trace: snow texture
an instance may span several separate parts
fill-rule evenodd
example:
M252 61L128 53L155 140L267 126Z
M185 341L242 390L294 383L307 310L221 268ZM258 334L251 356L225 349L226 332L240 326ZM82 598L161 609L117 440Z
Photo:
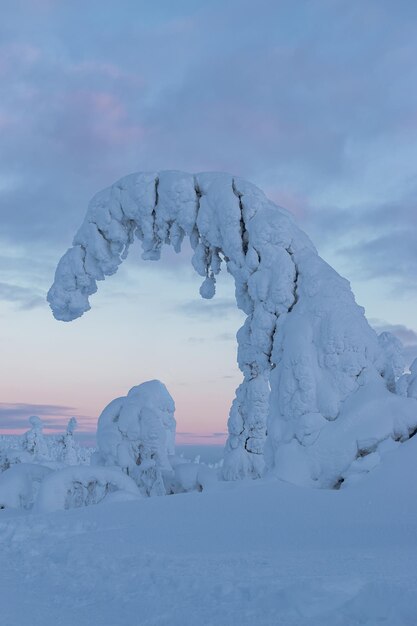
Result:
M3 472L0 476L0 508L30 509L33 505L38 493L40 484L48 474L52 473L51 469L40 464L30 463L18 463Z
M168 457L174 455L176 422L174 418L175 404L164 384L157 380L152 380L133 387L125 397L114 399L102 412L98 421L97 433L98 453L95 458L96 463L106 465L117 466L134 479L144 495L165 495L166 492L163 479L163 472L173 472Z
M35 510L39 512L48 512L98 504L114 493L119 491L133 498L141 498L140 493L134 481L118 469L112 468L76 466L78 467L69 467L52 472L42 481L35 503Z
M101 505L47 513L34 511L25 514L11 509L0 510L0 601L2 626L233 626L415 626L417 622L417 480L417 436L385 456L381 464L357 486L337 491L302 488L274 479L217 484L216 490L104 505L111 499L126 498L125 492L115 491L107 496Z
M175 464L171 490L172 493L178 493L196 491L200 492L204 490L216 488L218 482L217 471L202 463L191 462L190 463L179 460L181 462L176 462Z
M402 374L396 381L396 393L402 396L417 399L417 359L415 359L410 367L410 372Z
M11 448L0 445L0 473L8 469L12 466L24 462L29 463L33 461L33 456L29 453L21 449L21 447L17 448Z
M246 322L238 332L238 363L244 377L231 407L223 472L226 479L261 476L265 467L287 480L319 486L338 486L361 455L361 442L364 430L375 452L386 439L404 440L417 429L417 404L413 390L402 396L392 394L399 371L392 340L379 339L366 321L363 309L356 304L349 284L319 257L312 243L298 227L289 213L273 203L254 185L226 174L208 173L193 175L175 171L128 175L94 197L71 247L60 260L48 298L55 317L64 321L74 320L90 309L89 298L97 289L97 281L115 273L136 237L141 241L144 260L158 260L164 244L172 245L178 253L185 236L189 237L194 252L192 265L204 279L199 292L203 298L212 298L215 292L216 279L223 263L234 278L237 306L247 314ZM383 407L377 398L385 398L391 412L384 411L382 428L374 411ZM356 407L358 397L366 400L358 415L347 407Z

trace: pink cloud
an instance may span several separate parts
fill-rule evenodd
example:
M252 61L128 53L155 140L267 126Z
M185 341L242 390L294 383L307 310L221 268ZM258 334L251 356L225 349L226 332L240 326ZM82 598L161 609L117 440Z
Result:
M226 441L227 437L227 433L220 432L216 433L210 432L195 433L181 432L177 432L176 439L176 445L224 445Z
M15 42L0 46L0 74L5 74L10 72L32 67L36 63L41 59L41 49L28 42Z
M118 65L113 63L94 60L84 60L84 61L71 65L69 71L77 75L90 75L95 76L100 75L108 79L126 82L137 87L144 86L145 82L143 78L139 74L127 71Z
M14 116L7 112L0 111L0 131L13 128L16 124L17 120Z
M111 145L129 143L140 140L144 137L145 128L131 121L125 106L120 99L108 92L102 91L82 90L74 92L67 97L69 108L77 119L81 121L84 120L84 124L89 132L99 140Z
M276 204L286 209L295 215L299 219L301 220L306 217L309 209L309 200L304 196L290 189L284 189L267 189L265 190L267 197L271 199Z

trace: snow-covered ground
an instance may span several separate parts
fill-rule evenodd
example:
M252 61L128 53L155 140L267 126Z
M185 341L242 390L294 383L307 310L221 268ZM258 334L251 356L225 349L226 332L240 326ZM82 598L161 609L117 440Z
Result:
M0 624L7 626L44 626L223 625L342 626L364 625L413 626L417 625L417 436L385 456L382 463L357 485L336 491L301 488L273 479L219 484L207 491L99 505L46 514L24 513L5 509L0 512L1 564L0 573Z

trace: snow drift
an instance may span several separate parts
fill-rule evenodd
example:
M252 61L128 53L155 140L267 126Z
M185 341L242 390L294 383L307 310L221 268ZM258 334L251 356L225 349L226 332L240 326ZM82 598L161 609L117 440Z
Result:
M255 186L226 174L208 173L193 175L174 171L130 174L98 194L91 201L83 224L75 236L73 245L60 260L48 298L55 317L64 321L74 320L90 309L89 298L97 289L97 281L115 273L136 237L142 242L143 260L158 260L163 244L172 245L178 253L185 236L189 237L194 251L192 265L204 279L199 292L203 298L212 298L215 292L216 278L223 263L235 279L236 304L248 317L237 334L239 366L244 377L231 408L228 424L229 434L225 452L224 475L226 479L261 475L266 467L287 480L321 486L338 486L348 476L353 466L357 473L361 458L373 454L375 462L388 442L406 440L417 429L417 403L412 390L406 395L393 395L393 382L399 375L396 353L388 339L380 341L365 319L363 309L356 304L349 283L320 258L311 241L298 227L289 213L273 203ZM364 462L363 472L370 468Z

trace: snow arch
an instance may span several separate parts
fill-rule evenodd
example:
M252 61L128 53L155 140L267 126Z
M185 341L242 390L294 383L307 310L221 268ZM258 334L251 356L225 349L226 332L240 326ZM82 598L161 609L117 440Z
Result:
M376 334L368 325L362 308L356 304L348 283L321 259L310 240L298 227L289 213L273 203L257 188L244 180L220 173L189 174L175 171L139 173L126 176L94 197L71 247L60 260L48 298L55 317L64 321L74 320L90 309L89 298L97 289L96 282L117 271L135 237L141 240L144 260L158 260L163 244L171 245L179 253L184 237L188 236L194 251L192 265L204 279L200 289L201 297L214 297L216 278L223 263L234 278L237 305L248 316L237 334L239 366L244 377L231 407L228 423L229 434L225 454L224 475L228 480L246 476L259 477L263 472L265 463L284 478L326 486L337 483L355 459L359 448L356 419L343 414L347 399L361 389L371 390L372 399L381 395L383 359ZM366 411L361 420L378 442L396 433L404 439L417 424L417 407L403 404L400 411L396 408L397 421L390 417L382 428L373 422ZM321 446L322 440L333 451L329 458ZM344 436L348 424L348 443Z

